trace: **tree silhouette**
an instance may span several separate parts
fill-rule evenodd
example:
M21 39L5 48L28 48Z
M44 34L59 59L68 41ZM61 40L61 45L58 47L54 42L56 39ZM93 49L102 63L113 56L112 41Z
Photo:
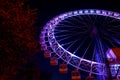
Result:
M34 26L36 19L37 13L35 9L31 9L27 4L27 1L25 0L0 0L0 80L14 80L14 76L16 75L18 70L20 70L20 65L27 63L27 59L35 54L37 50L37 42L34 37L35 37L36 29L35 30Z

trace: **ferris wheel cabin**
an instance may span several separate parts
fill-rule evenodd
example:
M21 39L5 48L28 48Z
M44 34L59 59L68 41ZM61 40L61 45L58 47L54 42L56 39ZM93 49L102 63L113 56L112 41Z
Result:
M107 53L107 57L108 59L111 72L111 75L117 79L120 79L120 48L112 48L108 50Z
M120 64L120 48L112 48L108 50L107 53L107 57L110 64Z

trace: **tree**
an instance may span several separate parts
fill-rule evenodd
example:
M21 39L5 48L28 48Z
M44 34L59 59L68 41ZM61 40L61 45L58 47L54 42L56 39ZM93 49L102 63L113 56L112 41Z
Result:
M0 80L9 80L13 78L13 76L15 76L17 72L20 68L20 64L22 64L26 63L28 58L36 53L37 49L37 42L34 37L35 37L36 32L36 28L35 30L34 26L36 19L37 13L35 9L32 9L24 3L28 2L24 0L0 0Z

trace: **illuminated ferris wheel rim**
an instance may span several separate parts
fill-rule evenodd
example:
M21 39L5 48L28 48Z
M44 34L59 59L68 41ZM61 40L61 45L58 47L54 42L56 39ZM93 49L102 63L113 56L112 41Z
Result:
M67 19L66 18L75 16L80 15L97 15L106 16L117 19L120 19L120 14L116 12L109 11L105 10L101 10L91 9L83 9L85 10L80 10L68 12L58 16L54 18L49 22L48 23L46 26L46 28L51 29L52 29L52 31L54 32L54 28L57 26L54 26L63 20ZM59 48L60 47L61 48L66 52L72 56L79 58L79 57L66 50L57 42ZM48 37L50 33L52 33L52 32L49 32L48 33ZM54 35L53 33L53 35L53 36L55 39L56 41L56 39ZM92 62L90 60L86 60L89 62L89 61ZM92 63L97 63L95 62L94 62Z
M75 59L80 62L82 61L87 62L93 65L102 65L100 66L105 67L103 63L100 63L93 61L81 58L68 51L61 46L57 41L54 34L54 30L57 24L60 24L58 23L63 21L61 20L64 20L70 17L81 15L97 15L106 16L117 19L120 19L120 14L116 12L109 11L103 10L89 9L83 9L85 10L80 10L68 12L58 16L49 21L45 27L44 26L43 33L46 32L47 34L49 43L53 51L62 59L69 64L77 68L78 69L82 69L78 66L81 64L78 63L77 65L73 65L73 64L66 60L61 56L64 54L68 54L66 55L71 57L71 61L73 58L77 58ZM61 49L64 53L62 55L60 52ZM100 74L101 73L97 73L99 74L100 75L104 75L104 70L103 73ZM93 72L91 73L97 74ZM88 72L90 71L85 71Z
M50 20L46 26L52 24L50 23L54 23L54 21L57 22L64 20L64 19L75 16L80 15L97 15L106 16L117 19L120 19L120 14L117 12L116 12L105 10L91 9L84 9L82 10L78 10L67 12L57 16ZM59 23L57 23L57 24L58 24Z

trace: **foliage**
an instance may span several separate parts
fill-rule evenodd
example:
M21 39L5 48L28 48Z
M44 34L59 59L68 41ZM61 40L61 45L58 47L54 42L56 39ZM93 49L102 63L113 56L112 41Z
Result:
M0 0L0 55L0 65L1 63L0 70L0 80L10 80L10 77L14 76L19 68L20 68L19 65L22 64L26 63L28 58L36 53L37 42L34 37L36 32L36 29L34 27L35 22L37 13L35 9L32 9L24 3L28 2L24 0Z

